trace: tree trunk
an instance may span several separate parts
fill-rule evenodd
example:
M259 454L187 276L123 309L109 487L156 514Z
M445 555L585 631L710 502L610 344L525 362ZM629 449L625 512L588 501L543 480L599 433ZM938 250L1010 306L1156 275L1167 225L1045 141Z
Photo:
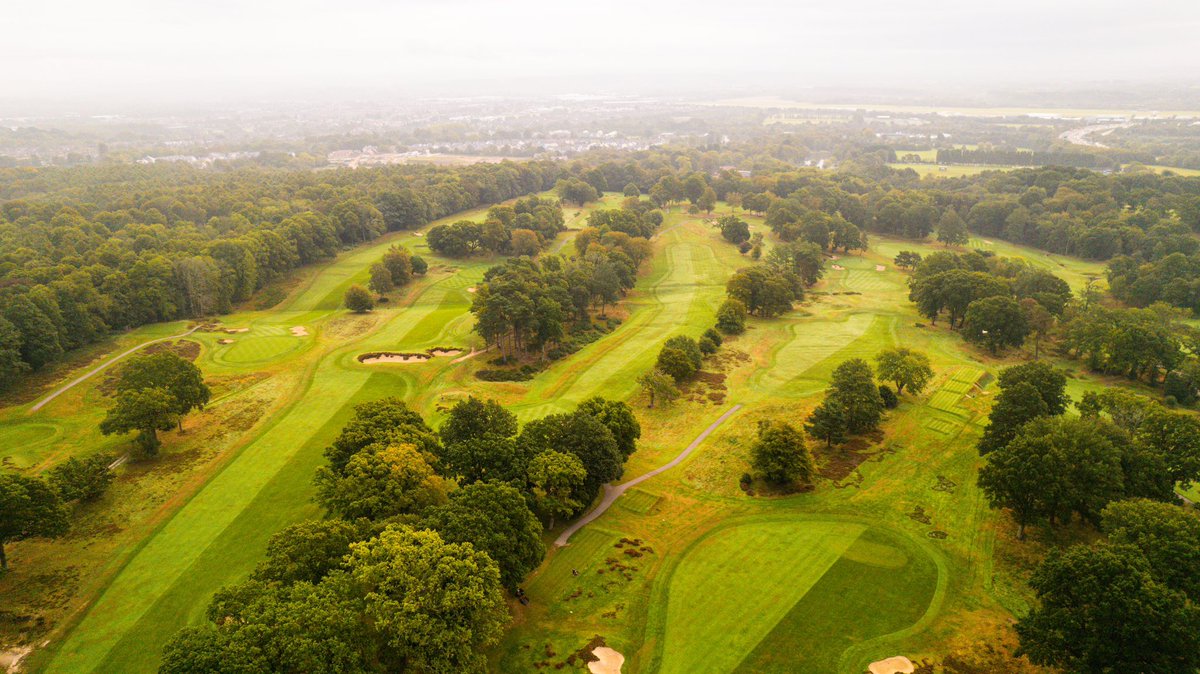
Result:
M1019 523L1018 539L1022 541L1026 540L1025 524L1023 521Z
M4 543L0 540L0 570L7 570L7 560L4 548Z

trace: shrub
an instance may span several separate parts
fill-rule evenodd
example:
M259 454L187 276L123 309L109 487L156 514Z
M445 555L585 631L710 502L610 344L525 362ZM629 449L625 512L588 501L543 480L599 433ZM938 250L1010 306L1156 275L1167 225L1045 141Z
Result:
M706 337L712 341L718 346L723 345L723 338L720 333L714 328L709 328L703 333L703 337Z
M710 355L714 354L718 351L719 345L706 335L698 339L698 347L703 355Z
M356 313L365 313L371 311L374 307L374 300L368 290L360 285L352 285L346 292L344 298L345 307Z
M726 299L718 310L716 327L726 334L740 334L745 331L746 320L748 312L744 303L735 299Z
M896 394L891 387L885 384L881 384L879 387L879 392L885 408L890 409L897 407L899 400Z

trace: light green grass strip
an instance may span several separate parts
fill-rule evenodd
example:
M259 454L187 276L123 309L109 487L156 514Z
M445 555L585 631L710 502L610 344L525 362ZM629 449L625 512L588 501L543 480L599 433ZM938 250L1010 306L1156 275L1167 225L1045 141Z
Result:
M817 521L813 522L768 522L750 523L721 530L696 544L671 574L662 662L659 674L684 674L732 671L831 567L865 530L864 525L846 522Z

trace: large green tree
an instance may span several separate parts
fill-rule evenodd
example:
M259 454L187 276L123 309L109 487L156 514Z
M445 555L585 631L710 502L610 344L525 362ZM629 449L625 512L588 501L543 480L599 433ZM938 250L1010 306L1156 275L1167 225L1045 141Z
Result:
M827 399L838 401L844 411L847 432L854 435L876 429L882 417L884 406L871 367L864 359L852 358L841 363L833 370L830 386L827 392Z
M472 544L474 548L488 554L499 565L501 582L506 588L515 589L525 576L540 564L546 552L541 537L543 527L529 508L523 494L513 487L505 484L486 482L477 482L464 487L453 494L449 503L432 510L424 521L447 541Z
M8 569L5 545L32 538L56 538L66 533L69 528L67 513L59 496L52 487L40 479L7 473L0 473L0 569Z
M1040 604L1015 624L1020 641L1020 651L1036 664L1056 667L1071 674L1172 674L1195 671L1200 665L1200 606L1187 601L1184 595L1153 579L1149 564L1135 547L1116 545L1101 545L1093 547L1075 546L1063 552L1052 551L1033 574L1030 583Z
M127 432L138 431L138 444L145 455L150 456L157 454L161 442L157 435L158 431L166 431L172 429L179 423L178 402L164 387L154 387L137 390L127 390L117 395L116 404L110 408L98 427L104 435L129 433Z
M897 394L902 394L905 388L915 395L919 395L933 376L929 358L925 353L904 347L898 347L879 352L875 357L879 378L885 381L893 382L896 386Z
M811 483L814 472L812 458L801 434L795 427L785 421L763 421L758 424L757 439L751 447L751 466L766 480L780 484Z
M182 417L194 410L201 409L210 401L211 390L204 381L202 372L194 363L169 351L162 351L154 354L134 357L123 367L116 386L118 394L130 391L140 391L152 388L161 388L171 395L174 402L172 410L177 417L180 430L182 430Z
M334 515L350 521L360 518L379 520L406 514L420 514L432 507L445 503L451 485L435 473L413 444L399 444L373 451L360 451L353 456L342 470L335 472L327 468L319 469L316 480L318 501Z

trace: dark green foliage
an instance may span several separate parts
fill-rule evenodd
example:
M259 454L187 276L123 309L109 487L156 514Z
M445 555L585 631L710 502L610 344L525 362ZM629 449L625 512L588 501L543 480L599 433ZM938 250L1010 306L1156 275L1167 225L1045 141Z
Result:
M255 580L271 583L290 584L300 582L316 584L332 571L343 567L344 558L349 553L349 544L366 538L359 527L338 519L328 519L302 522L288 527L274 534L268 542L265 558L258 564L253 574Z
M587 471L587 477L578 493L578 500L586 505L592 502L604 484L619 478L623 471L624 457L613 434L606 425L592 414L575 412L570 414L555 414L526 423L516 441L533 456L549 450L572 454L578 458Z
M879 384L879 393L885 409L895 409L899 403L899 399L895 391L890 387L885 384Z
M400 515L419 515L434 506L444 503L451 485L436 474L413 444L399 444L394 446L367 449L354 454L343 468L337 472L325 467L319 469L316 479L317 493L316 500L333 515L349 521L360 519L383 520Z
M766 318L774 317L790 311L794 302L803 298L803 288L799 277L793 272L774 265L760 264L740 269L731 276L727 283L727 293L729 297L742 303L751 314Z
M627 458L632 455L636 448L637 441L641 436L641 428L630 407L624 402L604 399L599 397L593 397L581 403L577 409L576 414L590 414L606 426L612 434L616 442L618 450Z
M907 387L912 394L920 394L934 375L928 357L925 353L902 347L880 351L875 358L880 380L893 382L896 386L895 395L900 395Z
M1157 383L1159 375L1180 367L1184 360L1183 346L1178 334L1177 318L1153 309L1111 309L1100 306L1094 306L1086 311L1079 312L1062 327L1063 345L1071 355L1084 361L1091 370Z
M56 538L65 534L69 528L66 510L56 490L42 480L10 473L0 473L0 570L8 568L5 548L7 544L32 538Z
M882 416L883 403L870 366L863 359L855 358L843 362L833 371L830 386L827 392L827 399L836 400L844 410L847 433L858 434L874 430L878 425Z
M921 263L922 257L919 253L911 251L902 251L895 256L893 263L898 267L908 269L915 269Z
M265 583L256 579L218 592L207 611L210 624L185 628L165 646L160 672L171 674L245 674L249 672L302 672L318 674L340 674L346 672L484 672L487 666L481 650L497 641L508 616L501 594L497 564L472 546L444 542L436 533L394 526L351 549L342 567L326 573L317 584L306 581Z
M180 420L191 411L201 409L210 401L211 391L204 381L201 370L193 363L168 351L164 351L150 355L132 357L122 369L116 388L118 395L132 391L140 391L153 388L163 388L174 400L172 411Z
M746 305L741 301L733 298L724 301L718 310L716 319L718 329L726 334L735 335L743 333L745 329L748 312Z
M734 215L728 215L720 218L717 222L723 238L727 241L734 244L739 244L748 241L750 237L750 231L747 223Z
M844 405L838 400L827 395L826 399L811 413L806 422L805 427L809 435L825 442L827 447L845 440L847 433L847 417Z
M94 501L105 493L116 476L108 466L113 462L113 456L106 454L94 454L85 458L71 457L49 471L47 480L57 491L63 501L68 502L74 501L83 502Z
M702 336L707 338L713 342L718 347L723 344L724 339L719 331L714 328L707 328Z
M542 525L528 508L524 496L516 489L508 485L489 482L477 482L464 487L453 494L449 503L433 510L425 520L426 524L441 535L445 541L455 543L470 543L477 550L487 553L499 566L501 584L513 590L526 575L540 564L545 554L545 549L541 539Z
M1030 330L1026 317L1016 300L1011 297L994 296L976 300L969 305L962 323L962 336L969 342L985 347L995 356L1001 348L1021 346Z
M356 313L363 313L370 312L374 307L374 299L368 289L356 284L349 287L346 291L344 297L344 303L346 308Z
M999 373L997 385L1002 391L1022 382L1031 384L1037 392L1038 396L1046 405L1048 415L1059 415L1065 412L1070 403L1070 399L1066 393L1066 377L1064 373L1044 362L1032 362L1006 368Z
M411 257L411 264L413 275L423 275L427 273L428 269L428 264L423 257L415 255Z
M1115 437L1103 421L1058 417L1043 417L1028 422L1011 441L988 454L988 462L979 472L979 484L994 508L1009 508L1020 527L1022 539L1026 524L1044 520L1054 523L1076 513L1094 522L1105 505L1123 495L1126 488L1122 463L1122 450L1114 442Z
M1188 603L1182 593L1174 592L1152 577L1150 565L1136 548L1118 545L1102 545L1094 547L1074 546L1064 552L1052 551L1029 581L1041 604L1016 623L1022 651L1032 662L1079 674L1139 672L1149 674L1171 674L1196 670L1200 665L1200 606Z
M719 345L706 335L703 335L698 341L698 347L703 355L714 355L719 349Z
M156 432L171 430L179 423L179 415L176 411L177 401L164 387L155 387L139 390L128 390L118 394L115 405L109 409L99 426L104 435L121 434L137 430L139 447L146 456L156 455L161 443Z
M782 421L761 421L758 426L756 442L751 446L751 465L765 480L781 484L811 483L814 472L812 459L801 433L792 425Z
M516 415L505 409L494 400L482 400L470 395L467 399L458 401L449 411L446 420L440 428L439 433L443 443L447 445L467 440L481 438L488 434L503 437L511 437L516 435L518 429Z
M1200 596L1200 517L1194 511L1172 504L1142 499L1133 499L1111 503L1102 512L1101 527L1114 543L1132 545L1139 549L1148 562L1154 578L1168 587L1186 594L1195 602Z
M1001 389L995 400L989 416L989 422L979 443L980 454L985 454L1004 447L1019 431L1023 425L1037 418L1049 415L1050 409L1033 384L1026 381L1019 381Z
M323 451L333 473L341 473L354 455L368 448L379 449L390 445L408 443L414 444L425 455L436 456L442 451L438 436L431 431L419 414L409 409L403 401L393 396L355 405L353 416L330 446Z

